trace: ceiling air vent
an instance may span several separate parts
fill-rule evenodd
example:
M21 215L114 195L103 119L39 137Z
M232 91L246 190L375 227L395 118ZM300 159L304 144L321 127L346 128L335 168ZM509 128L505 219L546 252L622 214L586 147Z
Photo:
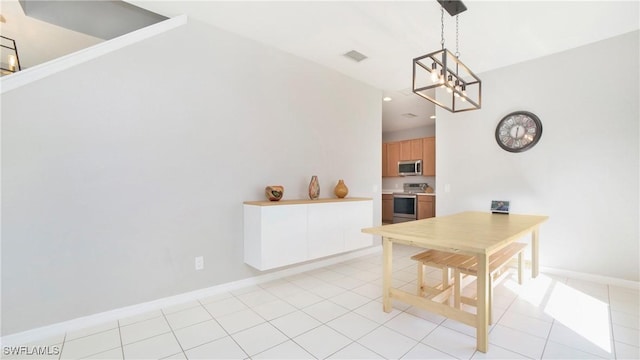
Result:
M412 113L405 113L400 116L402 116L406 118L413 118L417 117L417 115Z
M367 58L368 57L358 51L352 50L344 54L343 55L357 62L361 62L363 60Z

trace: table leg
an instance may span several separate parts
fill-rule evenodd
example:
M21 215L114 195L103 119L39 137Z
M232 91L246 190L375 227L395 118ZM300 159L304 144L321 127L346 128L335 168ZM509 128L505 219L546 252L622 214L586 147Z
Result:
M491 306L489 297L490 291L488 256L486 255L478 255L477 280L477 312L476 323L477 350L486 353L488 350L488 322L489 306Z
M385 237L383 237L383 310L388 313L392 311L392 305L391 301L390 292L392 281L392 241Z
M535 227L532 232L531 244L532 260L532 278L536 278L539 274L539 227Z

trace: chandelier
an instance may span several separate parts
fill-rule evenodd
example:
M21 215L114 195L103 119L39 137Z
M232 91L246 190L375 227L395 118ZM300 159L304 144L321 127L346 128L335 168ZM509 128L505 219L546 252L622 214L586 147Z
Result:
M13 39L0 35L0 58L4 60L6 54L6 62L0 60L0 75L5 75L13 73L22 70L20 64L17 47L15 41Z
M459 23L458 14L466 10L466 6L460 0L438 0L441 6L441 49L413 59L413 92L418 95L453 113L481 109L481 81L465 64L460 61L460 54L458 49L459 39L459 32L458 27ZM452 54L445 46L444 33L444 9L452 16L456 16L456 53Z

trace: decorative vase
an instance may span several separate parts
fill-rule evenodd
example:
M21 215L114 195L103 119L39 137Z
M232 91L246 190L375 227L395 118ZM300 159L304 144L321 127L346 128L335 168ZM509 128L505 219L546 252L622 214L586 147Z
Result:
M271 201L279 201L283 197L284 191L284 186L275 185L273 186L269 186L265 187L265 194L267 198Z
M318 179L316 175L313 175L311 179L308 190L309 196L311 200L315 200L319 198L320 190Z
M348 187L345 185L343 180L341 179L340 179L334 190L335 195L339 198L345 198L348 193Z

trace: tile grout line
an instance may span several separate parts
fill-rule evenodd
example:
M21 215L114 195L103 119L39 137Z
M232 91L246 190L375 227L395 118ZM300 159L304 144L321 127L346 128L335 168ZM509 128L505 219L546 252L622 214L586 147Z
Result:
M205 310L227 335L241 350L246 356L246 358L244 359L251 358L244 348L243 349L240 345L233 336L229 333L227 329L222 326L219 322L209 311L202 303L200 300L197 300ZM220 340L221 339L216 339L203 344L201 344L189 350L194 349L201 346ZM235 294L229 292L230 296L237 299L236 300L240 301L242 300L236 298ZM185 352L185 356L186 358L186 354Z
M118 331L119 335L121 349L122 359L125 359L124 350L124 345L122 339L122 335L120 323L120 320L117 320L118 327Z
M162 315L167 323L171 331L171 332L179 346L181 350L183 355L184 355L185 359L189 359L188 358L184 349L182 345L177 337L173 328L171 324L168 320L163 310L161 308L160 312L161 310ZM171 356L175 354L171 354L167 356Z
M611 286L607 285L607 298L608 304L607 304L609 319L609 323L611 331L611 337L612 347L614 359L617 359L615 333L613 325L613 321L611 305L611 300L610 287Z
M60 354L58 356L58 360L61 360L62 355L66 341L67 335L66 331L64 335L62 345L60 350Z

